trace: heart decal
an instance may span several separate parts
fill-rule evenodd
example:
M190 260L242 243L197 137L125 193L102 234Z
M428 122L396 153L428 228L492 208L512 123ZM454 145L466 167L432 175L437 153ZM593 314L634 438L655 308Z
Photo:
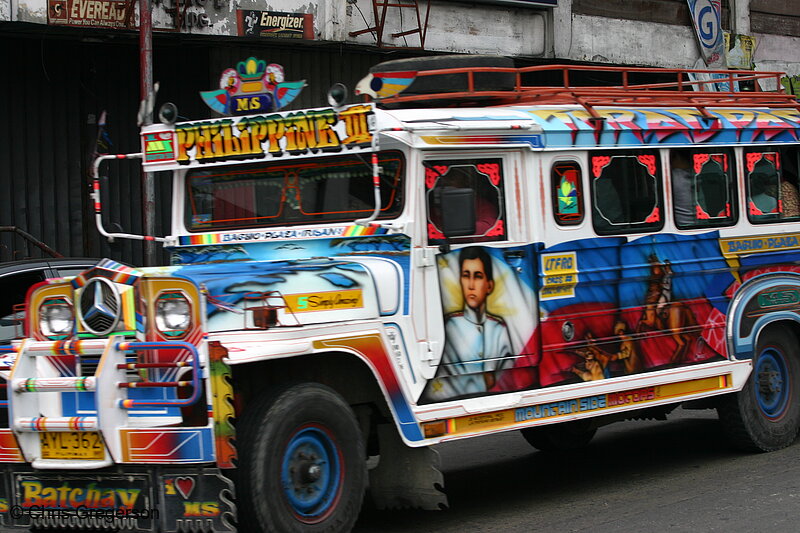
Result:
M188 499L192 492L194 488L195 484L195 479L192 477L175 477L175 485L177 489L184 499Z

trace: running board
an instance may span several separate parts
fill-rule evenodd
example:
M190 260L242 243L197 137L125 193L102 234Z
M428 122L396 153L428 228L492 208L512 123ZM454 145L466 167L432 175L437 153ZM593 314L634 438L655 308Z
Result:
M523 391L475 399L424 406L415 413L420 421L425 440L419 444L428 444L528 427L614 414L627 413L643 409L686 402L736 392L742 389L753 367L749 360L708 363L634 375L542 389Z

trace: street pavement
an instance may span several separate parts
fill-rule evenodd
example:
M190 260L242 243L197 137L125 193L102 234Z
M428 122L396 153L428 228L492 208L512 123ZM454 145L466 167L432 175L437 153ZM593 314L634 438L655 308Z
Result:
M412 510L376 510L367 499L354 533L447 533L480 532L525 533L596 532L609 533L654 532L797 533L800 529L800 443L769 454L751 454L734 451L726 444L713 410L690 411L678 409L665 421L626 421L601 428L588 448L567 454L535 452L517 431L439 445L450 509L440 512Z

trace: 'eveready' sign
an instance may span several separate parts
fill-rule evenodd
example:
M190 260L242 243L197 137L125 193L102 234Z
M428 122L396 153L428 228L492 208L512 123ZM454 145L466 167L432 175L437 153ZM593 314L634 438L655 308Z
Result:
M48 5L48 20L49 24L87 27L120 28L126 28L127 2L123 0L49 0Z

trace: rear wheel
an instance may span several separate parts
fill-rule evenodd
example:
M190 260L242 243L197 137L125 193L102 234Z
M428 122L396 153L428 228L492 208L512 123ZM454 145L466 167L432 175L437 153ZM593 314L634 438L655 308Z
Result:
M293 386L261 397L249 407L239 424L241 448L237 494L240 507L240 529L249 532L345 532L351 529L359 513L365 488L366 472L363 441L360 429L348 404L332 390L322 385L306 383Z
M797 337L786 326L774 326L760 334L753 362L753 370L743 390L738 393L722 398L718 411L723 428L734 447L749 451L773 451L787 446L794 441L800 428L800 398L797 393L800 382L800 351Z
M588 445L598 430L592 426L591 420L578 420L574 421L538 427L526 428L521 430L522 435L530 445L539 450L549 452L555 451L580 449Z

